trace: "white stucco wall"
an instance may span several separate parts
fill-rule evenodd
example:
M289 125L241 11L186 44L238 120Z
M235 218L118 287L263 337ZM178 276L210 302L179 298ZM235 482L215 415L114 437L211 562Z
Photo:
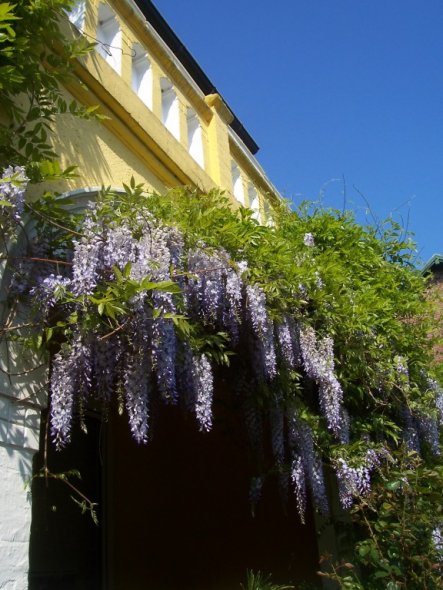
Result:
M31 519L31 498L30 487L26 485L32 474L32 459L39 446L39 434L40 410L0 392L0 590L23 590L27 588L29 542Z
M27 313L21 309L12 317L8 308L9 274L4 261L0 267L0 326L3 332L0 347L0 590L26 590L28 586L29 543L31 520L31 493L29 484L32 473L32 459L39 447L40 409L46 402L47 367L43 357L24 349L16 342L10 340L10 336L17 332L10 328L27 322Z

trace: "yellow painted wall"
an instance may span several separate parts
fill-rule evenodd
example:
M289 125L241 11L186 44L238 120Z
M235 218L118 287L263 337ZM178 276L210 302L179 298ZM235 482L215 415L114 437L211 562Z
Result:
M60 158L63 166L77 164L80 178L50 186L60 192L86 187L108 186L119 187L133 176L137 182L145 182L148 190L163 191L175 186L189 185L206 191L214 187L219 187L232 194L231 166L233 159L238 162L246 186L252 182L263 200L263 195L269 195L270 202L280 197L259 170L253 157L240 147L241 142L228 128L234 118L219 95L204 96L184 68L151 27L145 22L130 1L112 1L107 3L113 10L121 31L122 39L121 72L116 72L96 50L78 61L75 68L76 77L67 86L67 95L86 105L100 105L100 112L108 117L104 122L79 120L69 115L60 115L57 120L54 147ZM136 42L145 49L151 65L153 88L152 111L147 107L132 89L132 47ZM167 130L161 119L161 99L160 80L164 76L173 84L179 104L180 134L179 141ZM202 131L204 160L204 170L188 153L186 113L189 106L198 114ZM95 39L100 0L89 0L83 32L88 40ZM80 33L66 20L63 25L67 35L74 36Z

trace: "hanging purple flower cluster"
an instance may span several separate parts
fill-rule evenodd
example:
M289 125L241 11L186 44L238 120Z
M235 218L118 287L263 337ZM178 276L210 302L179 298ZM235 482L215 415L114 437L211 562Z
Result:
M8 166L3 172L0 178L0 199L8 204L0 205L0 213L6 218L7 222L14 224L20 222L23 214L25 201L24 194L29 180L26 175L24 166Z
M272 380L276 376L277 368L276 354L274 340L274 326L272 321L269 317L266 305L266 297L264 291L257 285L247 285L246 290L246 298L249 322L256 340L253 346L253 350L256 357L256 361L255 365L259 368L263 367L265 376L268 380Z
M405 360L402 356L398 355L394 358L394 364L396 371L397 375L401 378L405 380L409 380L409 371Z
M435 403L435 407L437 412L437 418L438 424L441 428L443 425L443 390L437 382L437 381L425 375L428 389L432 391L434 394Z
M277 327L277 338L281 356L288 369L293 370L301 366L301 357L299 331L298 326L292 317L285 316L282 322Z
M190 317L201 320L204 324L214 327L221 327L229 333L234 343L238 342L240 325L242 324L242 310L244 295L244 284L242 276L247 268L246 262L242 261L234 265L230 261L228 254L224 250L210 251L203 244L202 244L188 252L186 269L188 276L184 286L184 295L186 310Z
M63 448L70 440L70 436L74 405L86 397L89 392L92 380L91 350L82 340L79 334L77 333L69 350L61 352L55 355L52 364L50 387L51 387L51 433L57 448Z
M306 491L306 486L305 469L302 458L299 454L295 454L291 466L291 478L294 488L296 499L298 513L302 524L305 524L306 504L307 504Z
M441 390L436 381L429 378L425 375L421 375L426 378L427 386L435 395L435 405L437 413L437 417L426 415L419 411L413 411L410 407L405 405L401 409L401 419L403 424L402 437L405 444L408 449L419 454L421 453L421 445L426 444L434 455L440 455L440 438L441 414L439 404L443 409ZM406 391L410 389L409 372L405 359L400 356L395 356L394 361L398 385Z
M416 420L411 411L410 408L405 406L401 411L401 415L403 424L402 437L404 442L406 446L409 451L413 451L420 454L420 443Z
M83 237L74 241L73 269L72 284L72 290L75 295L91 295L95 288L99 279L100 272L103 268L103 251L104 241L99 228L87 217L83 227Z
M93 333L87 335L93 377L89 385L103 400L109 401L111 392L119 387L123 388L132 436L139 442L147 442L150 399L154 392L166 403L177 404L181 390L187 408L193 411L202 431L209 431L212 427L213 380L211 363L206 355L195 353L187 341L179 342L173 317L184 309L186 314L212 329L225 329L230 335L234 344L238 341L241 327L248 329L249 324L243 317L245 307L249 318L254 317L254 332L262 344L269 378L275 375L276 365L272 323L267 316L265 296L258 286L251 291L258 297L257 306L253 298L249 307L243 275L247 269L246 262L232 263L224 250L210 251L201 246L185 251L183 236L176 228L163 225L149 214L140 218L135 228L124 223L118 226L103 226L94 219L94 207L82 226L82 236L74 241L71 276L49 274L42 277L32 293L46 313L50 313L62 295L72 293L71 310L82 315L84 307L91 306L98 286L114 280L116 267L131 280L142 283L147 278L151 284L176 281L182 289L181 298L162 288L139 289L127 304L128 316L113 334ZM66 343L66 352L55 357L51 388L53 400L52 421L52 436L60 448L68 441L72 414L78 402L77 389L80 368L79 347L83 346L80 330L74 343ZM66 394L64 405L62 399L64 390Z
M442 562L443 560L443 527L440 526L433 529L431 536L432 542L435 548L435 549L439 555L439 561Z
M213 378L211 365L204 354L199 357L194 357L193 362L193 371L194 385L196 393L196 398L195 413L200 426L200 430L208 432L212 429L212 410L213 388Z
M348 438L342 405L343 401L343 392L340 384L335 376L334 369L333 340L328 336L318 341L314 330L309 326L305 325L300 328L300 345L304 368L308 376L317 382L319 387L319 399L322 412L326 419L329 428L337 437L341 442Z
M339 458L336 463L335 470L338 482L340 502L344 509L349 509L357 497L363 497L369 494L371 487L371 474L374 469L380 465L380 457L386 453L381 452L377 453L374 449L368 449L362 463L356 467L351 467L345 459Z
M148 439L149 396L151 387L150 376L149 344L151 336L149 328L148 318L142 313L137 313L132 322L131 329L132 337L125 355L123 378L123 382L126 400L126 404L131 432L135 440L139 443L146 443Z
M402 436L404 442L408 450L421 454L421 445L426 444L434 455L440 455L440 431L438 422L434 417L425 415L421 413L413 413L409 407L404 406L401 411L401 416L403 425Z
M294 488L299 515L302 522L305 522L305 514L307 503L307 488L310 489L315 505L320 512L327 514L329 509L323 473L323 467L321 458L315 448L313 432L308 423L298 417L296 412L293 408L287 415L288 427L288 440L291 457L291 478Z
M177 403L176 366L177 342L175 329L171 318L164 318L165 314L177 313L176 305L172 293L159 290L152 293L154 308L161 314L153 320L152 358L157 377L157 385L163 400L173 404ZM151 254L150 258L151 270L151 276L154 281L166 281L172 279L170 272L173 262L173 256L168 245L174 242L174 257L179 261L181 253L180 246L174 238L177 231L171 228L157 227L151 230L150 238L151 242Z

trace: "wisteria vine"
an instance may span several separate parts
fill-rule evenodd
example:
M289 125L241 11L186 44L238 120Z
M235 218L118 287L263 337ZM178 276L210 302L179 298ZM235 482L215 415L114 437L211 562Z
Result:
M251 503L257 503L268 475L277 473L284 499L291 484L300 518L305 522L310 497L324 515L329 511L324 472L324 449L317 430L322 425L330 443L336 450L331 465L335 472L339 498L344 509L370 492L372 476L389 454L387 440L373 440L358 461L349 459L347 448L355 434L351 411L340 378L332 333L300 311L309 297L309 288L324 292L325 282L317 269L312 272L311 284L302 282L294 291L300 302L284 309L274 308L265 283L255 278L253 260L242 251L233 252L200 239L190 240L178 223L167 222L144 206L119 220L107 213L104 217L100 202L90 206L67 251L66 264L59 264L56 274L50 264L42 264L29 289L40 318L70 317L64 327L61 347L52 357L50 376L50 435L59 450L69 443L73 421L94 396L107 406L115 395L124 401L132 436L139 444L149 442L153 403L175 404L193 414L201 432L210 432L214 425L214 375L219 359L205 338L222 338L224 348L233 351L238 359L237 393L244 416L244 427L257 461L250 491ZM394 355L381 387L393 387L405 397L398 409L402 440L410 450L419 453L424 449L439 454L439 431L443 418L443 395L438 383L423 373L422 378L434 399L435 414L425 414L415 405L406 403L410 391L408 362L402 355ZM3 173L2 195L12 203L6 208L10 219L20 220L23 213L23 188L27 180L23 170L9 169ZM319 240L311 231L301 235L299 263L310 261ZM46 242L40 230L34 239L40 249ZM269 444L272 457L271 466L264 451ZM299 385L315 394L308 399ZM56 256L49 248L45 256Z

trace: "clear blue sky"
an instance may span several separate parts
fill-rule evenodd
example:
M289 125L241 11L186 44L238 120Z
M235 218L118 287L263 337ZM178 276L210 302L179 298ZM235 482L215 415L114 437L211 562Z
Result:
M383 218L391 214L415 233L419 256L426 261L433 253L443 252L442 220L443 216L443 0L277 0L273 2L237 0L224 0L215 3L204 0L154 0L157 7L251 134L260 147L257 157L270 178L284 196L297 203L304 199L322 199L326 206L343 208L345 179L347 207L355 210L361 222L365 220L366 204L354 187L364 195L376 216Z

